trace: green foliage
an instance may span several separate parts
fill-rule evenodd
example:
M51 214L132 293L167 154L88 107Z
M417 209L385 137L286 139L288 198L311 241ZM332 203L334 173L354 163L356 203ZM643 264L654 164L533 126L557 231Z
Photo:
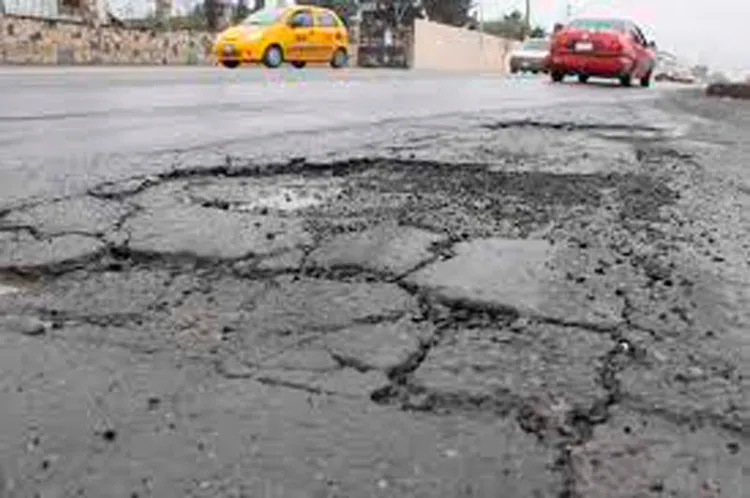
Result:
M239 0L233 14L232 18L232 22L235 24L239 23L245 19L246 17L250 15L251 11L247 3L247 0Z
M510 39L523 40L528 37L532 37L536 38L546 36L546 31L540 26L533 27L529 30L526 25L524 16L519 10L514 10L508 14L504 15L502 19L494 21L484 22L484 31L495 35Z
M529 36L533 38L543 38L547 36L545 29L540 26L536 26L531 29Z
M469 12L474 3L474 0L421 0L421 4L430 20L445 24L457 26L463 26L470 22L471 18Z

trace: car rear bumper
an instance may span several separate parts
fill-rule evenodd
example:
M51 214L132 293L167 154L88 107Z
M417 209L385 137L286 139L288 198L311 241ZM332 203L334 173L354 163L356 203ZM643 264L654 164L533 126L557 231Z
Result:
M545 68L545 58L521 57L517 57L515 56L510 58L510 67L512 71L543 71Z
M568 73L585 74L592 76L607 77L615 77L632 72L634 65L634 60L630 57L618 55L591 55L569 54L557 54L551 56L549 62L550 70Z

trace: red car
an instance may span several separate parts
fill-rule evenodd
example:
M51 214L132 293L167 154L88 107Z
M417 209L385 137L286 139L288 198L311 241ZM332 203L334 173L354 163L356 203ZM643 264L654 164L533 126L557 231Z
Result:
M638 80L643 88L650 85L654 68L656 64L655 44L647 40L637 25L630 21L619 19L598 19L583 18L574 20L553 34L548 58L546 63L553 82L560 82L568 75L577 75L580 82L585 83L591 77L616 78L624 86L631 86L633 79Z

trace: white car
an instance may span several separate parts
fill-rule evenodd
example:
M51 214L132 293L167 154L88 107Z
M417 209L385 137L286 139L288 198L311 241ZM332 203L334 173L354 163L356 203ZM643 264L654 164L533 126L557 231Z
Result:
M545 61L549 53L550 40L544 38L532 38L525 41L520 48L512 52L510 56L510 69L512 73L525 72L530 72L537 73L546 71Z

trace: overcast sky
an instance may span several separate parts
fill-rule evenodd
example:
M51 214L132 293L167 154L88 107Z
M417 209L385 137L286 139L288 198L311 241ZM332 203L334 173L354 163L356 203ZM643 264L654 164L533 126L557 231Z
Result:
M647 36L653 38L659 46L692 63L705 63L714 68L730 72L741 72L750 73L750 0L572 0L574 15L590 14L621 15L628 17L639 23ZM565 18L567 0L531 0L533 21L548 28L555 22ZM485 18L496 17L515 8L523 11L526 0L481 0L485 13Z

